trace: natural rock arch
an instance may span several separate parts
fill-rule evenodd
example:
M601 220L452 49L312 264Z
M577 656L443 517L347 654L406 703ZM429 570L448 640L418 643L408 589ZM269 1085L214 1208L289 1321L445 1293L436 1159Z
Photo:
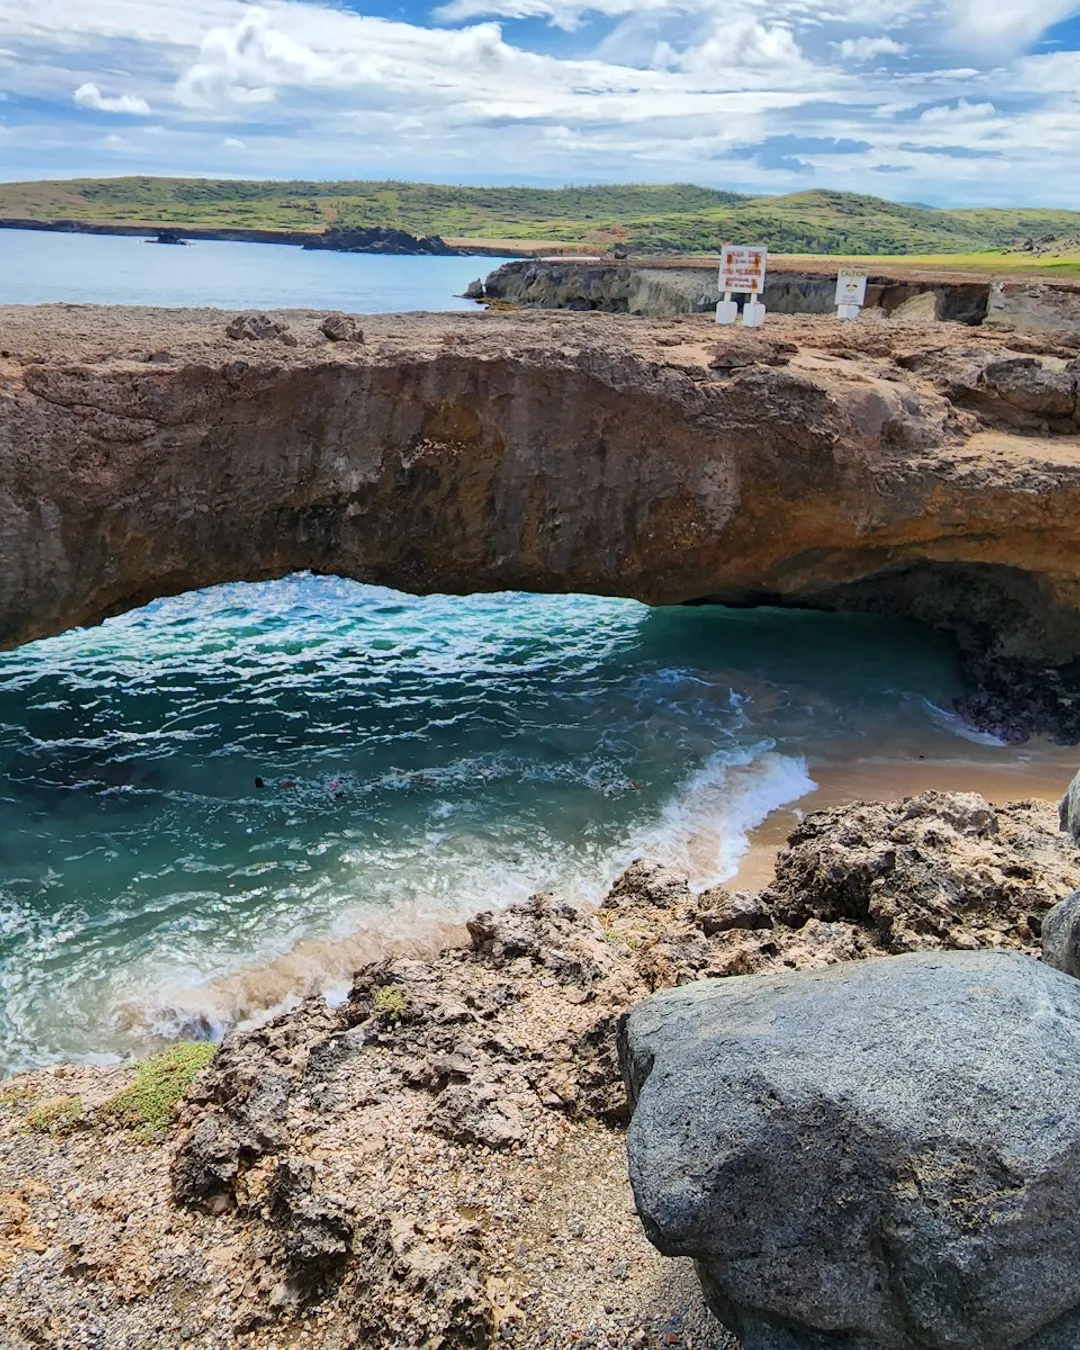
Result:
M0 644L8 646L101 619L162 595L225 581L267 579L307 568L423 593L515 589L624 595L655 604L698 600L864 609L908 615L950 630L982 673L1003 662L1065 667L1080 651L1080 468L1058 437L988 435L938 379L913 377L885 350L828 355L819 348L716 332L694 319L667 325L561 314L500 321L441 316L369 320L366 345L229 343L202 318L163 319L168 350L155 352L135 315L127 341L107 359L74 359L61 340L52 359L0 361Z

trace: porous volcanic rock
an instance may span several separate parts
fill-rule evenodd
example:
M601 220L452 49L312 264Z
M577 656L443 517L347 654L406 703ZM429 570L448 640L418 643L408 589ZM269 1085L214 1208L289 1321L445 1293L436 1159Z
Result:
M625 595L651 603L783 604L908 616L954 633L971 671L1001 702L968 705L976 721L1080 737L1080 461L1067 408L1079 339L878 321L863 327L808 317L779 319L754 341L695 317L647 322L593 314L370 316L364 344L324 341L321 313L291 312L238 321L244 338L283 326L277 341L230 341L221 313L77 307L0 308L0 646L53 634L183 589L312 569L420 593L517 590Z
M342 313L334 313L327 316L320 325L320 331L330 342L364 342L364 335L356 321L352 316Z
M894 953L938 947L972 948L1001 945L1005 940L1036 947L1046 913L1080 884L1080 855L1072 841L1053 829L1053 810L1046 802L1030 801L995 807L979 795L930 791L897 803L865 803L812 813L796 827L778 859L775 880L761 897L777 921L794 929L811 920L852 923L866 932L879 950Z
M952 953L845 964L823 971L698 983L652 996L631 1011L621 1034L622 1061L635 1107L628 1138L632 1187L647 1233L664 1254L694 1257L709 1305L750 1350L1047 1350L1080 1344L1080 1295L1074 1275L1080 1259L1080 983L1017 953Z
M297 346L296 336L291 332L288 324L267 314L260 313L239 314L228 323L226 330L227 336L233 340L259 341L278 340L289 346Z

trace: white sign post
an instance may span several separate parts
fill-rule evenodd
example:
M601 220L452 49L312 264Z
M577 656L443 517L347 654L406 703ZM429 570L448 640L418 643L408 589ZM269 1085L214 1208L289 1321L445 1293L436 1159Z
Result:
M764 289L767 261L767 248L763 246L746 246L723 244L721 252L719 279L719 289L723 297L716 307L716 323L724 325L735 323L739 308L733 298L734 293L749 294L750 299L743 307L743 324L748 327L760 327L765 317L765 307L758 299Z
M851 273L839 273L837 281L835 303L837 307L837 317L844 320L857 319L865 302L868 278L864 275Z

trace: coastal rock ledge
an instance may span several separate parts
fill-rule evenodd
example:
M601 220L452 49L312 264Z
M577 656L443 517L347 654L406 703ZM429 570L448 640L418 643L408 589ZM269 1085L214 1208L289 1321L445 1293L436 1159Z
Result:
M213 311L50 306L0 309L0 646L11 647L190 588L312 569L420 593L519 590L623 595L651 603L710 602L869 611L918 619L954 634L981 694L966 711L976 724L1020 736L1040 729L1080 738L1080 449L1078 333L1016 333L883 319L845 326L819 316L776 319L762 335L719 330L702 315L659 320L557 313L365 316L365 342L328 342L322 313L291 311L268 316L287 335L278 341L226 337L232 315Z

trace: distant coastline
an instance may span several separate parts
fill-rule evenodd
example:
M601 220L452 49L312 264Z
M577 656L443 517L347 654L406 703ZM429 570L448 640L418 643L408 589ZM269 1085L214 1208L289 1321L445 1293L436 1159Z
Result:
M248 227L159 224L120 223L71 219L40 219L16 217L0 217L0 229L14 229L44 232L119 236L151 238L167 230L185 241L207 241L289 245L299 247L327 248L322 231L297 231ZM457 256L505 257L527 257L544 249L530 250L459 242L449 246L449 254ZM404 249L401 256L409 256Z

